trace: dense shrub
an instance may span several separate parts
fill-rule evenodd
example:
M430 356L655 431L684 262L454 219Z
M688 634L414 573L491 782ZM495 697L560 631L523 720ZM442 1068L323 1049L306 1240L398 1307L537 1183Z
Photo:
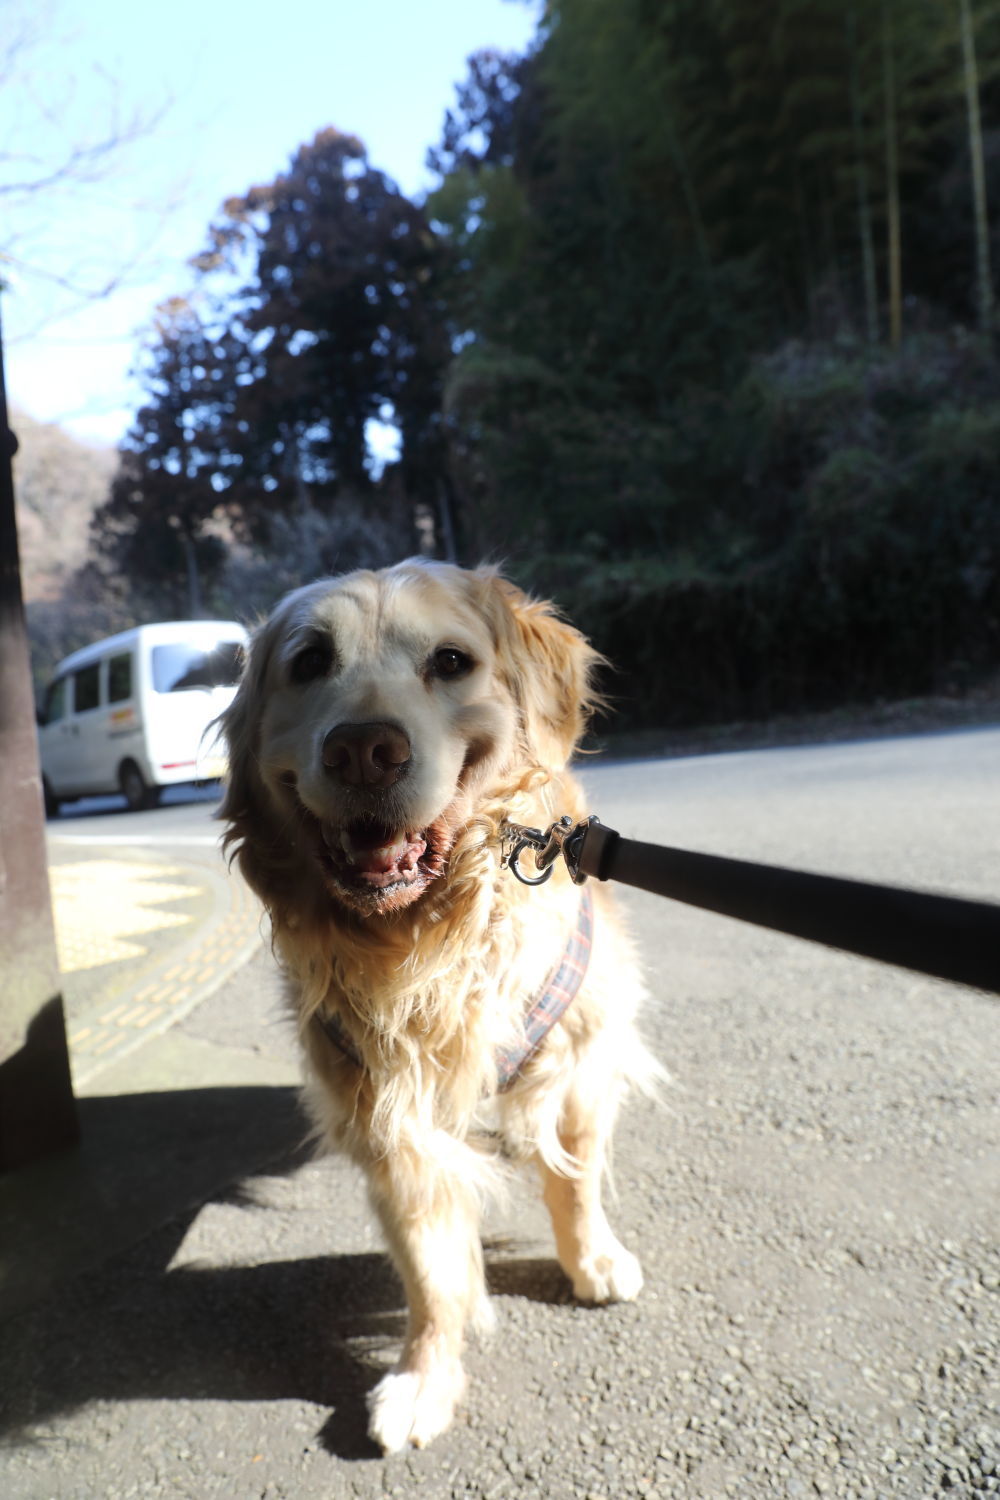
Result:
M1000 406L995 365L976 343L949 336L909 346L897 356L791 345L754 365L730 396L688 395L672 414L674 442L632 449L630 485L618 523L644 532L614 556L604 537L577 527L575 547L562 546L546 509L539 515L540 545L515 551L513 568L529 585L553 593L615 663L620 715L635 724L704 722L957 687L1000 661ZM644 505L639 461L649 464ZM608 481L596 464L590 482Z

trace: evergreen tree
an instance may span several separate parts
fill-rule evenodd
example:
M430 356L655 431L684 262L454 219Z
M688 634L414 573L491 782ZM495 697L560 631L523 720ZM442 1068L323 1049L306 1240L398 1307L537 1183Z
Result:
M404 464L421 474L440 404L440 379L447 348L432 308L438 256L436 242L421 212L380 172L372 168L358 139L328 128L297 152L287 173L226 203L222 218L213 226L210 250L197 262L203 271L253 272L229 312L246 361L235 413L251 469L285 491L332 496L341 488L361 493L372 486L367 430L370 421L397 422L402 436Z
M102 554L120 573L149 582L169 600L172 612L196 618L204 613L203 581L221 566L225 549L210 527L222 509L220 493L212 481L220 467L219 377L222 372L217 348L189 303L175 298L159 308L143 372L149 400L138 413L122 445L119 466L108 501L95 512L93 527Z
M228 202L210 232L208 249L196 258L201 314L180 298L160 311L142 369L148 398L123 446L121 470L110 504L96 518L107 551L150 577L184 576L192 596L221 551L218 534L264 543L276 513L321 508L335 526L338 501L349 501L352 527L359 496L374 511L382 502L369 443L369 424L378 421L398 427L401 453L385 508L397 516L400 486L406 494L412 524L403 546L413 546L416 511L435 518L438 537L447 531L441 382L450 347L440 305L441 252L425 217L383 174L371 168L359 140L328 129L297 152L287 173Z

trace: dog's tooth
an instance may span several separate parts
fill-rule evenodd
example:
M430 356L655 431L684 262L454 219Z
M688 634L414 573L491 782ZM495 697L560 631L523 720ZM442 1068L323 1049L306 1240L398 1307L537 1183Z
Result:
M349 864L354 865L356 864L352 841L347 830L340 831L338 842Z

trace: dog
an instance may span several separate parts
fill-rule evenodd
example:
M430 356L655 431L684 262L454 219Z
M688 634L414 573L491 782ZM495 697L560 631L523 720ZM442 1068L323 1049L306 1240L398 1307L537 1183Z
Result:
M411 560L377 572L359 571L308 585L288 595L252 637L240 686L223 720L230 772L220 810L226 846L270 914L274 945L285 972L306 1062L305 1104L322 1147L345 1151L360 1167L405 1291L409 1319L401 1358L369 1394L369 1435L386 1452L425 1445L448 1427L465 1388L462 1354L466 1329L485 1333L492 1324L478 1226L482 1203L511 1160L537 1163L559 1260L577 1298L593 1303L635 1299L643 1282L638 1260L613 1234L602 1207L601 1190L611 1132L621 1099L631 1085L653 1092L661 1072L635 1029L643 989L631 945L604 885L576 886L561 861L546 884L530 889L500 865L504 820L545 828L559 816L585 817L582 790L567 766L597 700L592 677L602 658L550 603L530 598L495 570ZM554 973L585 966L582 982L546 1035L525 1040L526 1019ZM482 1128L484 1106L493 1111L492 1129Z

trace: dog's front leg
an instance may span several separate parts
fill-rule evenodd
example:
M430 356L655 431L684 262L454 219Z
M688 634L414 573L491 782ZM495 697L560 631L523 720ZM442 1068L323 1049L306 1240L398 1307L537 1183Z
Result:
M421 1448L448 1427L466 1384L460 1356L467 1322L485 1323L487 1310L476 1198L460 1170L442 1164L436 1152L413 1148L392 1153L374 1164L369 1175L372 1197L406 1293L408 1312L407 1338L397 1367L380 1381L369 1397L369 1435L388 1453L411 1444ZM449 1141L451 1153L459 1157L469 1149Z
M551 1216L559 1262L571 1281L575 1295L582 1300L598 1303L635 1300L642 1288L643 1278L639 1260L619 1242L608 1223L601 1200L601 1192L605 1147L602 1130L580 1124L575 1131L561 1130L559 1142L576 1167L571 1176L560 1173L542 1160L540 1164L544 1198Z

